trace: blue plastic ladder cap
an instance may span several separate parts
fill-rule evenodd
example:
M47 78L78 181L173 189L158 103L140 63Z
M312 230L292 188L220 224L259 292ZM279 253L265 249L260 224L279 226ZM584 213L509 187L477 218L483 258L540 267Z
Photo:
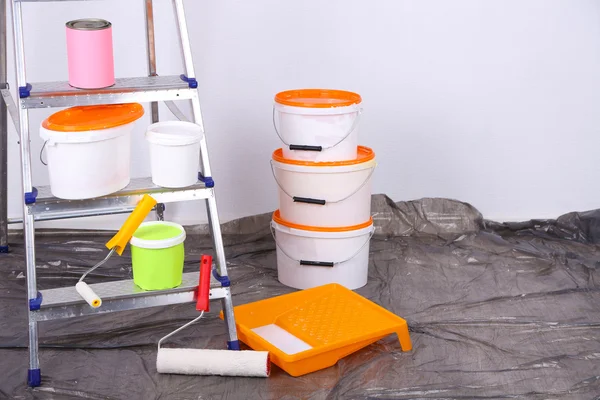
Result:
M43 298L42 294L39 292L38 291L37 296L35 299L29 299L29 305L30 311L36 311L40 309L42 304Z
M234 340L236 341L229 341L227 342L228 346L228 350L240 350L240 344L239 340Z
M190 88L194 89L198 87L198 83L196 79L194 78L189 78L185 75L183 74L179 76L183 81L187 82Z
M24 196L25 204L29 205L30 204L34 204L36 201L38 195L38 191L37 188L33 187L32 190L32 192L26 192Z
M212 272L215 279L221 283L222 287L230 287L231 283L228 277L229 276L220 276L217 271L215 267Z
M215 183L212 177L206 177L201 173L203 172L199 172L198 175L198 180L204 183L207 188L213 188L215 185Z
M41 384L41 371L38 367L38 369L29 369L28 372L28 376L27 380L29 388L30 387L39 387Z
M0 246L0 254L4 254L9 253L9 246Z
M19 87L19 97L22 98L26 98L30 96L32 88L32 85L28 83L23 87Z

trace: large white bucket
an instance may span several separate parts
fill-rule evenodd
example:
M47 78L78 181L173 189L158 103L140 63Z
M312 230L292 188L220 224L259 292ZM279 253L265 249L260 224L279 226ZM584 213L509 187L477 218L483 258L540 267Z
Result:
M286 159L282 155L282 149L278 149L273 153L272 166L274 176L279 188L279 207L282 218L293 223L318 227L342 227L360 224L369 219L371 210L371 178L376 166L375 155L370 148L359 146L358 156L354 161L321 163L312 163Z
M357 156L359 125L361 110L361 97L355 93L336 90L304 89L281 92L276 95L273 110L273 123L278 136L285 145L283 149L283 156L288 159L318 162L354 160Z
M39 134L45 142L44 147L47 153L49 176L52 195L64 199L84 199L108 195L126 187L130 181L130 171L131 135L135 122L121 123L125 121L133 121L143 115L143 107L135 105L105 106L67 109L55 114L42 123ZM87 129L91 127L108 126L112 124L121 124L105 129Z
M343 228L331 228L327 229L304 226L298 226L282 219L278 210L273 214L272 226L277 246L277 263L278 279L282 284L298 289L306 289L331 283L338 283L352 290L359 288L367 284L368 277L369 254L370 240L374 231L372 219L365 223L359 225Z
M152 180L154 184L162 187L177 188L190 186L198 182L198 171L200 156L200 145L203 135L201 127L194 123L182 121L169 121L152 124L147 130L146 138L150 145L150 153Z

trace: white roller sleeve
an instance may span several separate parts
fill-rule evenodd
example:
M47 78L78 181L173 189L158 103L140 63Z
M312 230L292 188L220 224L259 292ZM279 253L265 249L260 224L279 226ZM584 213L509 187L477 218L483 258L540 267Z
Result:
M268 377L270 374L270 366L269 353L264 351L246 351L224 350L196 349L180 349L162 348L158 350L157 361L157 369L158 373L174 374L197 375L211 375L257 377Z
M96 294L85 282L81 281L76 284L76 289L79 294L91 307L96 308L101 307L102 301L100 297L96 295Z

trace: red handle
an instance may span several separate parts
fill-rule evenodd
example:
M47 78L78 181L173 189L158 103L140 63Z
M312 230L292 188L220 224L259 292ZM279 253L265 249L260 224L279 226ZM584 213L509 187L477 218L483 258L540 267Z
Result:
M197 311L209 312L209 303L210 305L209 297L211 276L212 264L212 256L208 255L204 255L201 257L200 268L200 273L198 291L197 302L196 307Z

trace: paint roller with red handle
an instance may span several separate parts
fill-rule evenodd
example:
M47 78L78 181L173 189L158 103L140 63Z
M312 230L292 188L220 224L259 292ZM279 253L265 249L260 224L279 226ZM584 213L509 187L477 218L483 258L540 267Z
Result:
M200 263L200 267L199 282L197 298L196 310L199 311L209 312L210 304L209 298L210 288L212 260L212 256L208 255L202 255Z
M161 348L162 342L178 332L195 323L203 317L204 313L209 311L210 286L212 269L212 257L208 255L202 255L200 265L200 272L196 303L196 309L203 312L198 317L159 340L156 365L158 373L165 374L208 375L255 377L270 377L271 365L269 352L265 351L241 350L234 351L230 350Z

